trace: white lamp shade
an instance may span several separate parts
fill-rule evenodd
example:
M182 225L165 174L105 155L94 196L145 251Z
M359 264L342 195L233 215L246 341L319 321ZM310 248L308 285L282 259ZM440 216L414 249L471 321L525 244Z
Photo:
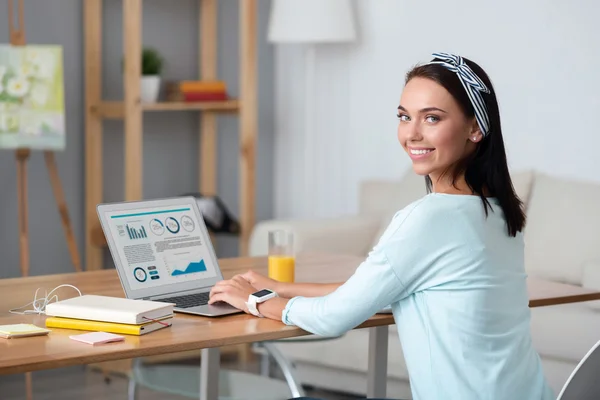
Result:
M278 43L321 43L346 42L355 40L356 35L351 0L272 0L268 33L268 41Z

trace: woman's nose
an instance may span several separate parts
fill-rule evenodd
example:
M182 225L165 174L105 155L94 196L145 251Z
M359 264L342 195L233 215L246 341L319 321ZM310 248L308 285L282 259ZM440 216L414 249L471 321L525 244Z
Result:
M401 127L399 130L399 135L400 133L402 134L398 136L403 136L407 142L418 141L422 139L422 137L420 129L418 124L414 123L411 122ZM402 132L400 132L401 129Z

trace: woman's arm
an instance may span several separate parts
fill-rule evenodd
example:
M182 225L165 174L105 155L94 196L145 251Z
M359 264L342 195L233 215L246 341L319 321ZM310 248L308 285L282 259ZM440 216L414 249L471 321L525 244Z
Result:
M304 297L320 297L325 296L333 292L344 284L342 283L321 284L315 283L280 283L278 287L280 291L275 291L278 293L279 297L265 302L258 305L258 309L261 314L268 318L279 320L281 319L282 313L290 299L297 296Z
M299 296L304 297L320 297L325 296L333 292L340 287L344 283L332 283L328 284L310 283L279 283L277 292L280 297L291 298Z
M254 287L258 289L269 289L274 291L280 296L278 297L290 298L298 296L307 297L319 297L327 295L334 291L343 284L341 283L331 283L327 284L311 283L289 283L279 282L264 276L254 271L251 270L241 276L249 282Z
M219 301L224 301L248 313L246 305L249 295L260 289L272 289L280 295L257 305L258 311L265 317L281 321L289 325L296 325L312 333L323 336L338 336L353 328L385 307L400 299L403 287L383 252L373 252L358 268L352 277L343 284L289 284L277 282L251 271L243 275L238 275L230 280L218 282L212 289L209 304ZM286 298L295 292L312 295L317 297L296 296ZM325 292L329 293L323 296L317 295Z
M336 337L354 328L387 306L391 305L420 290L439 271L432 267L443 257L455 256L457 243L448 239L456 230L449 225L447 207L424 206L416 212L417 206L426 203L427 196L395 217L377 245L349 279L341 285L280 284L262 276L262 282L252 285L246 276L239 275L231 281L216 284L211 292L211 302L225 301L242 309L246 308L245 302L253 290L266 288L278 291L280 297L268 300L257 306L262 315L279 320L288 325L295 325L307 331L321 336ZM330 292L324 296L312 297L294 295L300 293L315 295ZM244 275L256 274L251 272Z
M257 309L264 317L276 320L281 320L282 315L283 311L286 307L289 301L290 300L286 298L276 297L258 305Z
M358 268L350 279L328 295L320 297L295 297L288 300L275 298L264 302L259 310L264 315L276 319L281 319L285 324L297 326L307 331L321 336L336 337L355 327L385 307L403 298L405 294L404 287L383 251L372 252L369 256Z
M288 301L288 297L302 296L307 298L324 296L336 290L341 284L318 284L302 283L298 284L290 283L281 283L259 274L253 271L250 271L245 274L235 276L229 280L224 280L216 283L211 290L209 304L212 304L219 301L224 301L237 308L246 312L249 312L246 305L249 295L259 290L268 289L275 291L279 297L258 305L258 309L263 315L273 319L281 320L282 312L286 306ZM268 302L268 306L264 307Z

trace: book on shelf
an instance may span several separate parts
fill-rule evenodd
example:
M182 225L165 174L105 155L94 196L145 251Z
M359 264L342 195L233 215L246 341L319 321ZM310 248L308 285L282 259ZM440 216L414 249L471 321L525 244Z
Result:
M172 326L172 317L165 318L158 320L150 321L140 324L126 324L79 319L56 317L48 317L46 320L46 328L57 328L77 330L94 331L135 335L143 335L161 329Z
M221 81L183 81L181 82L171 82L167 83L166 88L167 101L176 102L214 102L225 101L229 99L225 83Z
M229 99L226 93L199 93L173 93L167 95L167 100L170 101L196 102L210 102L225 101Z
M207 81L199 80L197 81L185 81L177 82L177 87L178 85L180 91L185 92L226 92L227 89L225 81Z

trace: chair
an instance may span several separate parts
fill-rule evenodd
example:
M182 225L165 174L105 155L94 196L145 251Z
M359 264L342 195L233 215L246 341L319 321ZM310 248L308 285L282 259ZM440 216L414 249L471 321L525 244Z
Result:
M596 400L600 398L600 381L599 377L600 365L600 350L597 349L600 345L599 340L588 352L574 369L558 396L557 400Z
M284 374L285 380L276 379L264 374L260 375L239 371L221 369L219 376L219 400L277 400L284 399L290 396L297 397L304 396L304 391L300 382L295 375L294 368L272 343L263 342L255 344L264 350L266 358L274 360ZM133 361L132 374L129 380L128 400L137 400L139 385L159 392L173 394L191 398L199 398L200 383L199 378L200 374L198 366L172 365L158 365L144 364L143 360L138 358Z

